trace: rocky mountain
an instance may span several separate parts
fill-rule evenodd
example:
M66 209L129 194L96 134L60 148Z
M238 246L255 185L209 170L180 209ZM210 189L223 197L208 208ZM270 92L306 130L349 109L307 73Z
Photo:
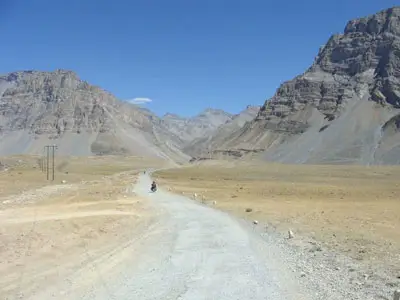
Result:
M18 154L22 153L39 154L43 152L43 145L54 144L58 145L58 154L77 155L126 154L152 156L186 161L188 157L179 150L181 140L167 129L158 117L148 111L131 104L120 101L111 94L78 78L76 74L70 71L58 70L54 72L44 72L32 71L16 72L0 76L0 155Z
M224 140L231 133L241 129L248 122L252 121L257 115L260 109L260 106L252 106L248 105L247 108L238 114L232 116L230 120L221 125L209 134L200 137L195 139L187 144L183 149L184 152L194 157L204 156L208 156L209 152L217 148Z
M215 153L245 157L247 153L268 160L291 163L400 164L400 7L394 7L366 17L349 21L342 34L333 35L319 51L312 66L302 74L291 80L284 83L277 89L276 94L263 105L255 119L247 123L240 129L225 135L218 143Z
M193 156L246 158L250 157L287 163L388 164L400 164L400 7L395 7L363 18L352 20L346 25L343 33L334 35L320 49L312 65L302 74L282 84L271 99L267 100L262 107L249 107L238 115L231 115L220 110L208 109L193 118L184 118L170 113L160 118L148 110L119 100L111 94L78 78L75 73L64 70L49 72L30 71L16 72L0 76L0 155L26 153L37 154L42 153L44 144L58 144L58 154L79 155L124 154L162 157L178 161L187 161Z
M218 127L224 124L232 119L232 115L222 110L208 108L199 114L191 118L187 118L181 117L175 114L168 113L162 117L162 124L171 132L182 139L182 145L185 145L195 139L203 137L208 135L215 131Z

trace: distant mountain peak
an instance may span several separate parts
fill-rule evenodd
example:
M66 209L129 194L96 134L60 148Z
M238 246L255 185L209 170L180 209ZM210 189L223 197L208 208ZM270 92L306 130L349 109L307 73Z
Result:
M168 113L164 114L162 118L175 118L184 119L184 118L174 113L172 113L166 112Z
M259 110L261 107L261 105L247 105L246 108L246 110Z
M200 114L205 114L203 113L210 114L222 114L229 115L231 114L221 109L213 108L207 108L203 110Z
M162 118L165 126L172 132L183 139L185 142L189 142L196 138L204 136L209 134L217 128L233 117L230 114L220 109L207 108L195 116L186 118L180 116L176 114L170 113L165 114Z

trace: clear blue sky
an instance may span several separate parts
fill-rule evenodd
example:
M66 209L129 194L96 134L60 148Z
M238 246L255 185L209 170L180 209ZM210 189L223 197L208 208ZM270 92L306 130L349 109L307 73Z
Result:
M312 62L320 46L326 42L331 34L341 32L349 19L364 16L395 5L399 1L379 0L290 0L167 0L67 0L0 0L0 35L1 39L0 56L0 73L28 69L44 70L67 69L76 71L81 78L106 89L122 99L141 97L147 97L153 100L147 107L158 114L172 112L184 115L193 115L207 107L221 108L234 113L238 112L248 104L262 104L266 98L271 97L281 82L287 80L304 71Z

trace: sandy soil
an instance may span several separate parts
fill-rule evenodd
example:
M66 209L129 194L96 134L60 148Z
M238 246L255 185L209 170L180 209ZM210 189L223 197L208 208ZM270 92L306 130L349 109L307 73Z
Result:
M153 216L143 199L132 192L138 171L149 166L162 166L161 162L147 160L140 158L123 158L119 160L112 158L73 158L57 161L56 181L48 182L32 157L0 158L8 166L8 170L0 174L0 291L1 299L31 299L39 292L50 287L55 288L55 293L63 293L72 297L75 288L90 285L93 280L100 280L104 274L118 271L124 264L126 248L132 249L136 246L132 237L141 235L153 221ZM66 278L71 278L72 273L74 281L65 285ZM63 288L57 289L63 283Z
M194 166L161 171L154 173L159 183L175 192L190 195L197 194L197 200L210 204L216 199L216 207L242 217L262 223L286 236L290 228L298 238L296 239L300 244L300 236L305 238L301 240L313 241L333 251L337 251L363 264L367 268L378 268L387 270L392 280L388 284L392 287L400 286L400 264L400 214L400 168L393 167L320 166L209 162ZM252 212L245 212L249 208Z
M34 300L49 299L55 296L59 299L103 300L110 299L126 300L135 299L147 300L166 299L192 300L197 299L217 299L224 300L255 299L314 300L348 300L371 299L364 297L347 297L348 292L337 281L319 276L303 276L289 259L296 257L284 251L279 242L273 239L265 240L250 227L238 221L230 215L192 201L188 198L164 191L160 189L155 193L149 193L150 178L146 175L141 175L134 191L141 197L146 198L153 211L157 211L157 221L147 227L141 239L139 248L131 243L125 247L125 251L117 251L115 255L96 257L97 268L103 270L98 273L82 272L78 269L81 276L72 275L64 277L78 283L73 290L64 283L48 288L29 299ZM330 288L333 282L341 288ZM115 259L121 263L115 265ZM134 244L139 244L135 239Z
M102 280L97 280L85 288L75 289L75 294L59 295L57 299L75 299L88 300L117 299L121 300L136 299L148 300L167 299L191 300L196 299L258 299L349 300L364 300L387 299L393 294L386 286L369 286L371 282L364 284L342 265L345 260L335 261L331 255L325 257L327 253L315 256L309 252L299 251L293 248L289 240L271 232L265 235L260 233L257 225L250 226L226 213L161 189L154 193L149 192L150 178L146 175L141 175L134 191L141 197L147 198L149 204L157 214L157 221L147 228L140 251L130 255L122 253L118 258L122 257L124 264L113 274L103 273ZM31 300L51 298L49 291L44 291ZM102 267L111 265L103 260Z
M197 166L159 171L155 174L163 188L192 197L195 192L198 200L240 217L260 221L254 228L257 234L251 233L227 215L160 190L155 194L148 194L149 178L144 175L136 194L133 187L139 170L166 167L163 163L134 158L91 158L58 160L56 182L47 182L34 158L1 159L8 167L0 176L0 295L6 299L133 299L162 299L166 295L172 299L191 299L200 295L249 298L264 299L265 295L295 297L303 294L303 299L388 299L393 289L400 286L398 263L400 258L398 185L400 174L396 167L373 168L361 167L269 165L213 162ZM283 238L289 228L295 232L295 238L290 240ZM375 284L383 269L386 275L382 284ZM251 289L238 291L239 284L254 285ZM234 270L239 270L232 281L231 275ZM205 281L207 276L213 276L213 280ZM364 265L363 270L354 261ZM329 250L343 255L330 254Z

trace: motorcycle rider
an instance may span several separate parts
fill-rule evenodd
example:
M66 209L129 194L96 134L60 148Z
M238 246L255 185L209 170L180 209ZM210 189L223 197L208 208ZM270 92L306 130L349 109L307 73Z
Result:
M154 191L156 190L157 186L155 181L153 181L151 185L151 190Z

